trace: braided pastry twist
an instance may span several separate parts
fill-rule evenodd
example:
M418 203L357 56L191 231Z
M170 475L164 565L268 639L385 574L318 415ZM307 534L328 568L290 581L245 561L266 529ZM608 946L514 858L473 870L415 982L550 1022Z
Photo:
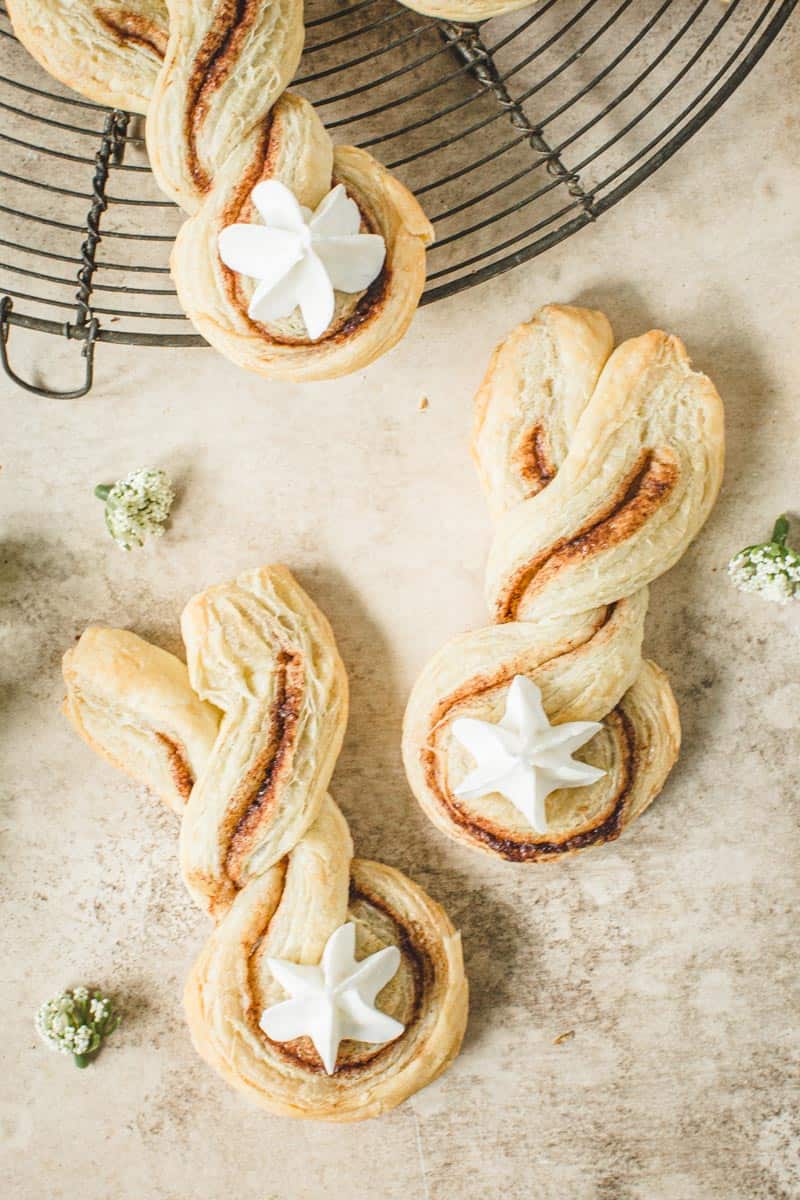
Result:
M187 794L181 836L181 863L187 887L218 922L187 980L184 1004L197 1051L227 1080L264 1107L283 1115L345 1121L375 1116L397 1104L437 1076L458 1052L466 1023L467 995L459 938L442 909L404 875L382 864L355 859L347 823L327 792L347 719L347 679L328 623L284 566L255 570L192 599L182 617L189 667L124 630L88 629L65 657L66 711L79 733L107 758L161 794L174 808ZM327 1074L314 1043L304 1035L276 1041L260 1028L261 1013L282 1000L282 987L270 964L276 958L311 967L320 961L329 938L347 922L353 923L359 958L396 946L399 968L379 993L380 1011L404 1025L402 1034L383 1044L344 1039L332 1074Z
M487 600L496 624L455 638L428 662L412 691L404 720L403 755L409 782L420 804L438 827L458 840L516 862L546 861L614 838L656 798L678 753L680 736L678 713L668 681L658 666L640 657L649 583L677 561L708 516L721 484L724 449L722 402L709 379L693 370L680 340L655 330L613 349L611 325L599 312L552 305L515 331L495 352L477 398L473 453L496 525L486 571ZM558 787L547 798L546 830L536 830L503 793L464 798L463 782L473 762L452 727L462 717L499 725L512 681L521 675L538 685L545 713L554 726L573 721L603 722L583 756L604 775L590 785Z
M135 35L132 13L119 5L112 23L106 8L55 0L12 0L10 11L19 36L47 67L79 89L147 113L146 140L152 169L162 190L190 216L175 241L170 266L181 305L199 332L233 362L273 378L297 380L325 379L360 369L391 348L406 333L425 283L425 249L434 231L414 197L366 152L348 146L335 149L310 103L285 91L300 59L304 40L303 0L168 0L166 25L157 11L148 9L148 34ZM281 316L261 316L252 306L262 261L257 254L238 256L235 270L222 261L219 236L229 227L261 223L251 195L266 180L284 185L302 208L313 212L338 184L355 205L355 230L384 240L383 266L367 273L368 285L339 283L343 268L327 277L317 259L305 286L312 294L346 286L359 290L336 291L319 331L309 332L300 309L291 302L298 285L289 283ZM354 252L341 228L333 226L335 262ZM266 272L272 277L280 260L273 249ZM85 88L78 63L88 63Z
M425 247L434 234L413 196L366 152L346 147L335 149L310 103L285 91L301 55L304 33L301 0L285 0L269 5L257 0L235 6L201 0L170 0L169 44L147 118L147 142L152 168L162 189L192 216L178 234L170 265L183 308L208 341L240 365L283 379L322 379L357 370L387 350L403 335L417 306L425 280ZM277 179L307 208L314 210L334 185L342 184L361 214L361 229L383 237L387 254L382 271L364 293L337 293L334 318L320 339L311 341L298 314L264 324L247 315L256 284L223 264L218 248L219 235L228 225L253 223L256 213L251 196L257 184Z

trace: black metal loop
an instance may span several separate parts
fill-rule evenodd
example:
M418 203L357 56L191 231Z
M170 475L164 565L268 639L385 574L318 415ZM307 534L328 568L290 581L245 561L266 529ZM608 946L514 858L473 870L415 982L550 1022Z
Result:
M86 333L82 354L86 361L86 366L83 384L76 389L62 391L39 386L22 378L11 366L8 356L8 343L11 326L10 315L13 309L13 302L10 296L4 296L0 302L0 361L7 376L19 387L31 393L47 398L72 399L80 398L88 393L93 383L94 351L98 328L97 318L91 320L86 327ZM68 322L64 324L64 335L69 339L72 335L72 329Z

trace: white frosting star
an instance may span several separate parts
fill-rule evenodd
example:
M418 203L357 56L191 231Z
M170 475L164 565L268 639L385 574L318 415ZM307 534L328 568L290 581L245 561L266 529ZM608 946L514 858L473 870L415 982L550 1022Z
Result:
M250 197L265 224L234 224L221 230L218 241L220 257L230 269L259 281L248 308L251 319L267 323L288 316L299 306L310 339L318 339L332 322L335 310L334 289L349 293L364 291L379 275L385 259L385 241L380 235L360 233L361 214L357 205L347 194L343 185L337 185L323 199L314 212L299 204L291 190L275 179L259 182Z
M536 832L547 832L545 799L553 790L589 785L607 773L603 770L573 759L572 754L592 738L603 726L598 722L590 721L551 725L542 706L540 688L525 676L516 675L509 689L504 716L497 725L474 718L458 718L452 725L453 735L475 759L478 765L455 789L455 796L472 800L497 792L508 799L526 818Z
M292 998L265 1009L260 1020L260 1028L274 1041L288 1041L305 1035L311 1039L329 1075L334 1073L340 1041L350 1039L370 1043L380 1043L392 1040L401 1034L406 1026L374 1007L375 998L398 970L401 958L398 947L389 946L357 962L354 955L356 930L354 923L346 923L333 932L327 941L319 966L298 964L280 959L268 958L267 962L274 977Z

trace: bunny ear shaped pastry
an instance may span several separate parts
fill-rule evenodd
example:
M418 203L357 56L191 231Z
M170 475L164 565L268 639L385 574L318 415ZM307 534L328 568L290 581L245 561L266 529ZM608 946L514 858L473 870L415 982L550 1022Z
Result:
M285 567L249 572L231 583L211 588L189 601L181 621L193 691L223 713L215 749L189 798L181 830L181 857L184 879L200 904L215 912L226 907L240 888L283 858L306 832L319 813L339 753L347 721L348 698L347 679L329 624Z
M89 629L65 657L66 711L87 742L130 775L156 789L173 808L183 801L181 856L185 882L194 896L218 921L187 982L184 1002L195 1046L223 1077L264 1107L282 1115L349 1121L379 1115L434 1079L458 1053L467 1019L467 988L458 936L442 909L404 875L382 864L355 859L347 823L327 792L347 720L347 679L328 623L285 567L276 566L248 572L191 600L181 619L189 666L126 631Z
M412 194L364 150L334 146L310 103L285 91L297 68L305 36L302 0L251 0L235 5L213 0L168 0L166 14L156 0L135 0L129 8L114 0L108 6L53 0L12 0L10 10L19 37L53 74L93 96L147 114L146 141L151 167L162 190L189 215L175 242L169 264L182 308L208 342L238 365L272 378L301 381L327 379L360 369L390 349L406 332L424 289L426 247L433 239L433 229ZM282 205L265 203L264 188L269 185L283 193Z
M182 814L195 780L208 761L218 732L220 713L212 706L201 701L191 687L186 666L179 659L128 631L90 626L63 659L63 673L68 692L62 708L78 733L104 758L161 797L174 812Z
M191 216L176 240L170 265L182 305L196 327L214 347L242 366L275 378L299 380L324 379L359 369L390 348L404 334L418 303L425 281L425 248L434 233L413 196L366 152L346 147L336 150L310 103L284 91L297 66L305 34L301 0L233 7L170 0L169 45L148 113L147 144L152 167L162 189Z
M681 341L657 330L613 347L612 332L602 313L549 305L497 349L478 395L473 450L496 526L487 568L487 598L496 624L452 640L426 665L411 694L404 721L403 756L412 791L436 825L455 839L512 861L545 861L614 839L657 796L678 753L680 736L677 708L666 676L640 654L650 583L677 561L707 518L720 488L724 453L723 409L712 382L692 369Z

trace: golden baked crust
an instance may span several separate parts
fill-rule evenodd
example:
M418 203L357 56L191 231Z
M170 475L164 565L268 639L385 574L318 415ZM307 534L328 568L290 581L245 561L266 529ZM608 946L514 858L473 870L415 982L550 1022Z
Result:
M404 335L414 315L425 281L425 248L433 239L432 228L412 195L366 152L345 146L333 149L312 107L305 101L286 92L275 106L265 142L258 145L248 161L240 151L216 174L212 193L178 234L171 257L171 268L182 306L208 342L240 366L274 378L298 381L331 378L358 370L388 351ZM363 295L338 295L334 322L321 338L311 343L296 316L266 326L251 319L247 312L254 285L224 266L216 249L220 231L228 224L253 219L250 194L256 181L276 177L293 190L303 204L313 208L335 183L342 183L362 212L362 229L383 235L387 260L377 280ZM297 156L298 145L306 146L307 161Z
M347 678L329 624L285 567L275 566L244 573L234 581L211 588L188 602L181 621L191 683L196 693L224 713L212 758L191 793L181 830L181 861L185 882L200 903L216 913L225 908L253 875L262 874L291 850L317 817L336 763L347 722L348 700Z
M195 780L205 766L218 732L220 713L212 705L200 700L191 687L187 670L181 660L126 630L90 627L64 656L62 668L67 691L63 710L84 740L112 764L159 795L176 813L182 813Z
M459 939L442 909L404 875L382 864L353 859L348 826L331 799L327 797L316 821L283 863L246 885L213 933L188 977L184 1000L195 1049L226 1079L263 1107L282 1115L349 1122L374 1117L398 1104L440 1074L458 1052L467 1019L467 992ZM329 935L348 919L356 924L359 958L393 944L401 948L401 968L380 995L380 1009L406 1024L405 1033L382 1047L347 1041L341 1049L335 1074L328 1077L310 1040L306 1036L284 1044L271 1041L257 1024L263 1009L284 997L265 962L269 955L302 963L317 963Z
M57 79L92 101L142 114L146 112L167 45L167 10L164 0L76 0L70 4L62 0L8 0L7 8L16 36L41 66Z
M224 1078L264 1107L283 1115L352 1122L381 1114L435 1078L457 1054L466 1026L468 995L459 938L442 909L404 875L382 864L353 859L348 824L326 791L341 743L347 716L347 681L329 624L284 566L249 571L190 600L181 619L189 667L126 631L90 629L64 658L68 714L80 732L98 751L182 808L185 789L170 784L170 759L163 751L164 729L184 747L196 782L184 809L181 850L184 878L192 894L219 922L186 982L186 1014L196 1048ZM354 923L359 958L393 944L400 950L400 968L380 994L380 1009L404 1022L405 1032L385 1046L343 1041L334 1074L328 1076L309 1038L275 1043L258 1027L261 1011L284 997L268 967L267 955L316 964L330 934L347 921Z
M680 732L677 708L665 675L640 656L649 583L678 560L709 514L721 483L724 453L723 408L711 381L692 370L682 342L654 331L612 349L611 329L602 314L563 306L547 306L496 350L477 398L473 450L496 524L487 570L487 593L496 624L448 642L423 670L411 693L404 721L403 754L409 782L419 802L437 826L457 839L512 861L545 861L615 838L658 794L679 750ZM547 800L548 832L539 835L509 801L496 793L470 802L454 795L472 760L452 734L452 722L461 716L499 722L510 684L517 673L535 680L551 722L594 720L605 724L581 755L607 774L591 786L554 791Z

